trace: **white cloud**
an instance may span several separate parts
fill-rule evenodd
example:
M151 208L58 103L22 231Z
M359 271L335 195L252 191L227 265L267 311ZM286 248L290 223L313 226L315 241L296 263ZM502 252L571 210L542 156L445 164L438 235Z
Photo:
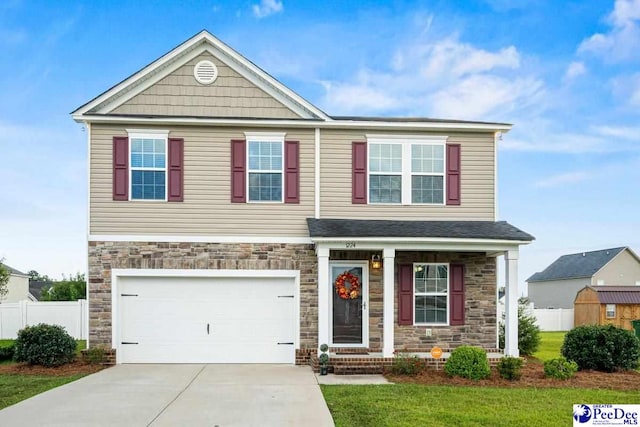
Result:
M264 18L274 14L279 13L283 11L283 5L282 1L276 0L261 0L259 4L253 4L252 8L254 16L258 18Z
M518 129L519 136L508 134L504 136L504 140L499 147L506 150L521 151L577 154L594 153L638 152L640 148L637 137L628 134L628 138L614 138L611 132L622 132L622 129L611 128L608 135L605 127L593 129L587 129L583 132L555 132L549 128L537 130L535 124L530 124L524 129Z
M637 60L638 56L637 52L640 47L640 29L638 21L640 20L640 0L616 0L613 11L607 16L607 22L611 25L611 29L607 32L594 34L582 42L578 49L579 53L589 52L601 57L608 62L619 62L629 60Z
M640 107L640 73L629 75L621 75L611 80L613 92L616 95L623 101L633 107Z
M385 110L392 110L402 106L402 101L394 97L392 93L387 92L375 85L370 85L366 82L353 84L349 84L326 82L322 82L326 92L325 99L325 103L332 105L338 109L340 114L346 114L356 112L359 114L367 114L379 112Z
M492 117L498 114L504 117L507 113L518 109L522 109L535 103L542 97L544 85L541 81L533 78L516 78L512 80L497 76L480 74L468 77L450 85L435 93L431 98L432 110L436 116L446 118L460 117L465 118L482 118L487 116Z
M568 66L564 76L565 80L572 80L581 75L586 74L586 68L583 62L573 61Z
M396 48L390 63L380 64L379 69L362 68L355 73L350 81L336 82L322 82L326 92L321 105L328 111L336 114L365 113L415 115L439 117L452 117L466 119L490 119L494 117L504 117L504 112L522 109L541 102L544 92L544 85L542 81L519 71L521 60L520 54L513 45L492 51L478 48L458 40L456 35L427 42L415 42Z
M536 182L534 185L535 187L544 188L555 187L563 185L573 184L587 180L590 176L585 172L571 172L552 176Z
M640 127L622 126L615 126L607 125L605 126L594 126L592 129L599 134L606 137L611 137L637 141L640 140Z

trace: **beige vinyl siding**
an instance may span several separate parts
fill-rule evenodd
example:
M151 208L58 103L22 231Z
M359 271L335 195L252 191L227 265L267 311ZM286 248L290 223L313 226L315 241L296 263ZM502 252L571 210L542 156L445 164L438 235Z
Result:
M285 140L300 140L300 204L268 203L248 203L242 204L230 202L230 139L244 139L244 131L258 132L262 129L183 126L161 127L149 127L145 129L162 129L170 131L169 137L184 138L184 202L140 201L112 201L112 136L126 136L126 126L120 125L93 124L91 128L90 215L90 233L96 235L106 234L135 235L252 236L267 236L308 237L306 218L314 216L314 131L281 129L277 131L286 132Z
M431 220L494 220L495 177L494 137L493 133L473 134L457 133L448 135L447 142L461 144L461 206L400 205L380 204L352 205L352 141L366 141L366 132L345 130L322 130L320 166L321 182L321 217L326 218L381 219ZM415 136L421 133L410 133Z
M640 263L628 250L624 250L612 259L612 260L593 276L592 281L592 285L598 285L598 281L602 280L605 285L627 285L631 286L640 281Z
M270 118L300 118L296 114L228 66L208 53L203 53L142 92L115 109L110 113L121 114L132 114L186 116ZM193 74L194 67L200 60L211 60L217 66L219 75L215 82L210 85L202 85L196 81Z

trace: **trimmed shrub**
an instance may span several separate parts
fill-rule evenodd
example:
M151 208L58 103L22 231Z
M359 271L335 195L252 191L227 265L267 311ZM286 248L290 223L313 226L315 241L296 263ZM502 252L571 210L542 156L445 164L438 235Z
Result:
M521 356L530 356L538 350L540 343L540 330L536 323L536 318L526 310L529 303L528 298L520 298L518 302L518 347ZM505 344L505 326L504 321L501 321L499 327L499 348L504 350Z
M628 370L637 368L640 357L640 340L630 331L611 325L587 325L574 328L566 334L560 353L567 359L575 361L581 370L590 369L608 372L612 372L616 370Z
M84 360L90 364L101 364L105 362L105 352L104 348L100 347L91 347L84 352Z
M15 349L14 342L10 342L12 343L4 344L0 344L0 361L3 361L12 360L14 356L14 351Z
M15 349L14 360L21 362L26 362L33 365L39 365L47 367L53 367L62 365L70 362L75 358L76 341L67 333L63 327L57 325L40 324L33 326L29 326L19 331L18 336L15 342Z
M548 360L544 362L544 371L545 377L549 378L562 379L568 379L574 376L578 369L578 366L575 362L566 360L564 357Z
M425 362L416 356L411 356L407 354L400 353L396 353L391 366L391 373L397 375L405 375L414 376L422 372L425 368Z
M470 346L461 346L453 350L445 365L444 370L447 375L451 377L456 376L476 380L488 378L490 375L490 369L485 351L481 348Z
M501 377L508 380L520 380L522 373L521 371L523 366L523 359L517 357L513 357L508 356L501 358L497 366L497 369Z

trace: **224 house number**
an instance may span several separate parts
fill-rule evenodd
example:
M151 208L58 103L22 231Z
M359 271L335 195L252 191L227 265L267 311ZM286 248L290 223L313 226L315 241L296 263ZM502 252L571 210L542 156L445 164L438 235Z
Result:
M356 242L349 241L351 242L346 242L345 245L346 248L356 248Z

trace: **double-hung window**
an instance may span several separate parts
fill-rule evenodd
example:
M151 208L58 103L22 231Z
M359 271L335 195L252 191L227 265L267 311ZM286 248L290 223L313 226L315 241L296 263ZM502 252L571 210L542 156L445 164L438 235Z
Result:
M416 324L448 324L449 302L449 268L448 264L439 264L425 263L423 264L414 264L414 318Z
M369 199L370 203L401 203L402 187L402 144L398 143L371 143L369 146L369 176L370 184Z
M444 144L411 144L411 203L416 204L442 204L444 200Z
M368 137L368 155L369 203L373 204L384 203L409 205L410 204L428 204L443 205L445 200L445 147L446 137L398 137Z
M283 202L283 155L284 135L255 135L247 134L248 180L247 179L248 191L248 202Z
M129 133L130 145L130 181L131 185L130 200L167 200L167 146L168 132L159 132L157 133Z

